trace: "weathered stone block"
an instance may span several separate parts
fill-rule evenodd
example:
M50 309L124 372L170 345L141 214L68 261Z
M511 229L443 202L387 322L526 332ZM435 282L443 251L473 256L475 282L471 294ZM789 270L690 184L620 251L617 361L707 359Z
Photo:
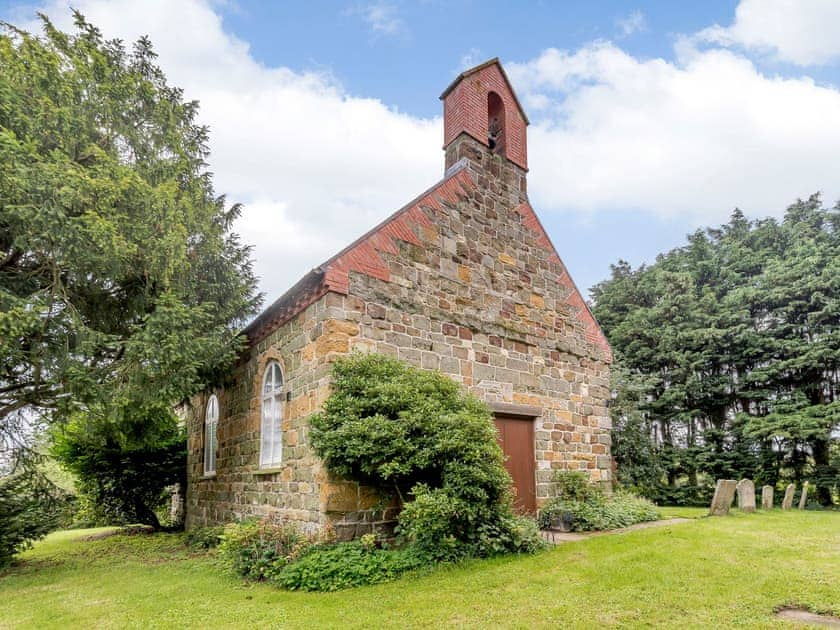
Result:
M320 493L322 504L326 512L348 512L358 510L359 494L357 484L349 482L339 483L331 482L321 483Z
M355 336L359 334L360 328L358 324L352 321L329 319L324 322L324 333L328 334L333 333L341 333L350 336Z

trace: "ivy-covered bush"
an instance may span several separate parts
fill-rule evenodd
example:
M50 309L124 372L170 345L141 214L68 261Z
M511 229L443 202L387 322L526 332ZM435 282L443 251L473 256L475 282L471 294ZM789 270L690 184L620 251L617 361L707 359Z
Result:
M600 488L589 482L588 474L579 472L559 472L555 476L555 484L556 496L541 509L539 515L539 526L544 529L550 528L559 519L565 520L572 531L585 531L617 529L641 522L656 520L662 517L655 505L648 500L623 491L618 491L610 495L605 494Z
M271 582L289 590L322 591L333 591L360 585L379 583L395 579L404 573L430 564L430 559L411 546L398 549L385 548L372 533L350 543L335 543L330 532L307 536L293 523L277 523L251 519L225 527L219 545L219 558L225 566L237 575L250 580ZM188 545L209 548L217 533L217 528L202 528L188 535Z
M393 580L410 571L420 569L429 564L429 559L412 547L406 547L398 549L381 549L363 537L361 540L331 545L313 547L297 561L287 566L280 571L275 581L281 586L289 590L324 591L333 591L357 586L380 583Z
M483 556L507 552L530 551L540 546L538 532L512 513L509 476L504 467L503 454L496 440L496 431L489 408L443 374L411 367L394 359L376 354L356 354L337 360L333 368L333 391L322 411L311 418L312 443L316 452L335 475L396 493L405 502L397 526L401 539L428 557L439 560L451 560L466 556Z

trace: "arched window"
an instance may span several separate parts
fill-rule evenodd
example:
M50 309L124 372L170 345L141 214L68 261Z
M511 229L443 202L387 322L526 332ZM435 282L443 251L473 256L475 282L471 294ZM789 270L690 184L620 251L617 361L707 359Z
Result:
M490 150L501 155L505 155L505 114L504 105L500 96L495 92L488 92L488 143Z
M216 469L217 431L219 412L218 398L215 394L210 396L207 405L205 413L204 434L204 475L215 475Z
M279 465L282 459L282 430L283 408L283 377L279 363L272 361L267 367L263 376L260 463L260 467L273 467Z

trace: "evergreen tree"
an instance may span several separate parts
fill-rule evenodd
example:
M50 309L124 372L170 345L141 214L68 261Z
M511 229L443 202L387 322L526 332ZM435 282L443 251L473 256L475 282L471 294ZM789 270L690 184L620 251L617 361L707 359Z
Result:
M821 504L831 504L838 487L838 468L831 455L840 425L838 406L840 345L840 210L823 208L818 195L790 206L781 224L773 220L749 221L736 209L727 225L694 232L686 245L659 256L654 264L634 270L624 261L612 268L612 277L593 288L594 311L621 360L631 382L646 384L638 407L654 428L655 443L639 452L657 453L667 485L712 483L715 478L748 476L764 483L811 479ZM620 445L628 425L616 424L616 442Z
M206 165L208 130L197 122L198 103L184 100L182 91L167 84L148 39L142 37L129 52L120 41L107 41L80 13L75 13L76 32L65 35L42 15L44 34L37 37L6 24L0 32L0 432L11 429L10 418L21 409L58 426L73 417L73 436L92 449L103 447L136 453L155 449L161 435L168 450L178 423L171 407L216 377L235 354L238 328L258 305L248 247L241 245L230 227L241 210L215 195ZM58 451L88 484L101 483L101 470L85 467L69 447Z

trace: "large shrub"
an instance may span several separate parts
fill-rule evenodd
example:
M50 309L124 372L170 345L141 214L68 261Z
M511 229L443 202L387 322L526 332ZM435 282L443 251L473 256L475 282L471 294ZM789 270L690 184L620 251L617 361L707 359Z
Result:
M399 518L399 531L404 540L434 559L452 559L466 555L489 555L500 552L530 550L538 546L537 537L525 542L523 535L529 531L512 513L510 492L511 480L505 469L491 414L487 407L442 373L414 368L389 357L373 354L357 354L337 360L333 368L333 392L321 412L312 417L312 445L334 474L396 493L405 503Z
M661 516L655 505L643 498L621 491L608 495L596 486L590 483L587 474L578 472L561 472L556 475L556 496L539 511L539 526L546 529L552 526L552 521L559 517L570 519L570 528L574 531L608 530L625 527L641 522L658 520Z

